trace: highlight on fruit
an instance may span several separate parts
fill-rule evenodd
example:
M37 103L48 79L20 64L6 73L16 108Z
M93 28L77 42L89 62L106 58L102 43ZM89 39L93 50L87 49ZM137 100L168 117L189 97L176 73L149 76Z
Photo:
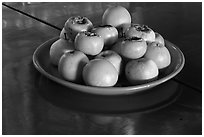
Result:
M59 39L52 44L49 52L50 56L50 61L53 65L53 66L58 68L58 72L62 79L71 82L88 86L99 87L114 87L122 79L126 81L128 86L133 86L150 82L155 80L159 77L161 69L166 69L171 63L171 55L166 47L164 37L159 32L155 32L150 26L152 24L137 24L132 22L131 13L125 8L121 6L114 6L106 9L101 18L102 24L94 24L89 18L82 16L73 16L68 18L65 23L63 28L60 33Z

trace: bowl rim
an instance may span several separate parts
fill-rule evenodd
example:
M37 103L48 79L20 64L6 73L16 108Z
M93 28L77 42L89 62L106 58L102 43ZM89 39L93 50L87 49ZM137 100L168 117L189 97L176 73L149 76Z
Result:
M59 37L55 37L53 38L48 40L43 43L39 46L37 48L34 52L33 55L33 63L36 69L41 73L50 79L69 88L82 92L89 93L87 94L104 95L121 95L135 93L139 93L147 89L148 89L165 82L169 80L178 74L183 68L185 63L185 59L184 55L180 49L175 45L167 40L165 40L165 43L167 43L171 45L172 47L173 48L178 51L181 61L181 62L177 67L177 69L172 72L168 75L162 78L143 84L133 86L121 87L96 87L84 85L82 85L67 81L59 78L53 75L52 75L44 70L38 61L37 57L42 47L47 46L50 42L54 43L55 41L59 39ZM107 90L108 88L108 92Z

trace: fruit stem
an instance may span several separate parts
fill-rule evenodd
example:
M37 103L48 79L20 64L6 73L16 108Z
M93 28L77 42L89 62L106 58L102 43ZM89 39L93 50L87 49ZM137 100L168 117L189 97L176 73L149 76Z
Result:
M114 26L110 25L100 25L97 27L101 27L104 28L108 27L109 28Z
M73 18L74 22L78 23L79 24L86 24L87 22L86 18L79 16L77 17L75 17Z
M139 37L129 37L124 39L126 40L124 41L141 41L143 39Z
M91 37L96 36L100 36L96 34L97 33L91 32L86 31L84 32L86 36L90 36Z

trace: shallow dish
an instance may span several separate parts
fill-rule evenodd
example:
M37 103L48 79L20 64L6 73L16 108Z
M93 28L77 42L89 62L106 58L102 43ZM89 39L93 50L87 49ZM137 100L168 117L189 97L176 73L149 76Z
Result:
M53 66L50 61L49 56L49 51L50 47L55 41L59 39L60 38L56 37L54 38L49 40L44 43L38 47L35 51L33 55L33 61L34 65L38 71L48 78L62 85L67 87L69 89L86 93L100 95L125 95L135 93L144 92L148 89L152 88L161 84L167 81L177 75L182 69L184 65L185 61L184 56L180 49L169 41L165 40L165 44L169 51L171 55L171 64L166 68L160 72L158 79L154 81L139 85L131 86L126 86L126 85L124 80L118 82L117 86L113 87L93 87L80 84L73 83L65 80L61 78L59 74L58 75L57 67Z

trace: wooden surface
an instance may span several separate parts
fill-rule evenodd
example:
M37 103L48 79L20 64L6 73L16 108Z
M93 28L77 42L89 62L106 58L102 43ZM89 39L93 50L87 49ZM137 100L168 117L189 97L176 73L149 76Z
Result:
M2 130L2 134L175 134L202 134L202 96L201 92L202 84L202 50L202 19L201 14L202 8L201 3L106 3L97 3L3 3L29 15L36 17L36 19L24 15L12 9L2 5L2 93ZM101 17L105 9L112 5L121 5L127 8L130 12L134 22L139 23L146 24L154 30L162 34L163 37L176 45L183 51L186 60L184 70L175 78L185 84L179 84L182 93L176 102L165 108L152 112L139 114L135 113L107 115L75 111L69 108L62 108L47 100L39 94L39 80L43 77L34 67L32 63L32 55L35 49L41 44L49 39L59 35L60 31L53 26L61 29L68 18L73 15L78 15L87 16L95 24L101 23ZM47 24L39 22L41 20L48 23ZM196 91L193 87L201 89ZM185 86L186 84L191 86Z

